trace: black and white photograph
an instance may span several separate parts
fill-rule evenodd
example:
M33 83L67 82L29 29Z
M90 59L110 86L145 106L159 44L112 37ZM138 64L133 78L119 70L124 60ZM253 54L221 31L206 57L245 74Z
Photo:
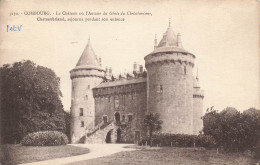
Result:
M63 0L0 0L0 147L0 164L7 165L19 164L26 165L104 165L129 165L260 165L260 38L260 0L125 0L77 0L73 1Z

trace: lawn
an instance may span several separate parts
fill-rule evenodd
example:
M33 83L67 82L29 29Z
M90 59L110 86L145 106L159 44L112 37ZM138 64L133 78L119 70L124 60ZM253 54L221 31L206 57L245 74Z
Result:
M72 163L69 165L82 165L89 164L93 165L108 164L118 165L125 164L131 164L154 165L161 165L161 164L165 165L169 164L170 165L207 165L211 164L216 165L230 165L228 164L237 165L249 165L257 161L252 158L244 154L232 153L234 154L217 154L215 150L211 150L187 148L177 148L165 147L156 149L156 147L151 149L147 148L143 148L135 151L129 151L117 153L110 156L83 161Z
M32 162L45 160L57 158L79 155L89 153L89 150L85 148L76 147L67 145L61 146L24 146L17 144L18 145L10 144L3 144L5 145L1 145L0 155L0 159L2 164L9 164L7 165L13 164L28 163Z

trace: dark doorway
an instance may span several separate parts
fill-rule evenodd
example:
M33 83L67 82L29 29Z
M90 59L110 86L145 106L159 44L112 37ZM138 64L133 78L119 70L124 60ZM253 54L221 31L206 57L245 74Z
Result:
M121 141L121 129L119 127L117 130L117 143L120 143Z
M111 134L112 130L108 132L106 136L106 143L111 143Z
M139 131L135 131L135 141L137 144L140 140L140 132Z
M118 111L117 113L116 111L115 116L116 123L120 122L120 115Z

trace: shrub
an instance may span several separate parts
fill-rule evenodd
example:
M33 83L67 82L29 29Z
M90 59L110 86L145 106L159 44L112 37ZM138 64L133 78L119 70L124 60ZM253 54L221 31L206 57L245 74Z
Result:
M40 131L38 132L30 133L23 138L21 142L23 144L21 145L30 146L51 146L64 145L68 143L68 139L66 135L60 132L56 131Z
M210 136L200 135L196 135L178 134L157 134L152 136L152 141L151 143L148 139L144 139L138 143L140 144L138 145L144 145L147 143L148 145L157 146L157 145L161 146L165 146L184 147L202 147L209 148L214 147L215 143L215 140Z

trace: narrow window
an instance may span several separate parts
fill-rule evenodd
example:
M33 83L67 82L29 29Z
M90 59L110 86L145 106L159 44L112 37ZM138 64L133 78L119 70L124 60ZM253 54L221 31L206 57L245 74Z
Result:
M109 95L108 99L108 102L111 102L111 97Z
M131 97L132 101L134 99L134 95L132 93Z
M85 95L84 100L88 100L88 95Z
M84 127L84 121L81 121L81 127Z
M107 123L107 116L103 116L103 122L106 123Z
M83 116L83 108L80 108L80 116Z
M132 115L128 115L128 122L132 122L133 116Z
M88 89L90 89L90 85L88 85Z
M160 85L160 93L163 93L163 85Z
M123 95L123 106L125 106L125 95Z
M184 66L184 74L186 74L186 66Z

